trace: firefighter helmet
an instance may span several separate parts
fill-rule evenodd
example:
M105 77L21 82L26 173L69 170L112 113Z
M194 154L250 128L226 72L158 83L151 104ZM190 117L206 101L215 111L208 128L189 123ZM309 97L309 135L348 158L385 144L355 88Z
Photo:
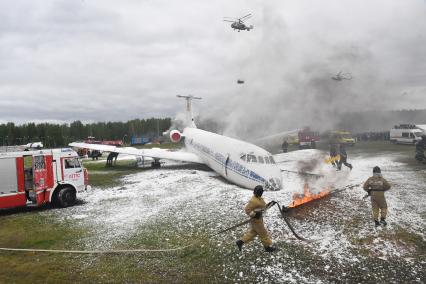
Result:
M380 167L376 166L373 168L373 173L381 173L381 171Z
M254 189L254 195L258 197L261 197L264 191L263 187L261 185L257 185Z

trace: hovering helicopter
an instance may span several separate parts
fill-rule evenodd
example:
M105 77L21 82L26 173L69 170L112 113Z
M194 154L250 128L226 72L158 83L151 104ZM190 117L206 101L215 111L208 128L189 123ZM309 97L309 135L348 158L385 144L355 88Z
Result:
M337 81L347 80L351 80L352 79L352 75L349 73L342 73L342 71L341 71L335 75L334 75L330 78Z
M250 31L250 29L253 29L253 25L248 26L244 24L244 21L242 20L246 20L251 17L252 17L252 14L248 14L240 18L235 19L227 17L224 17L224 21L228 22L232 22L231 26L234 30L238 30L239 33L241 30L245 30Z

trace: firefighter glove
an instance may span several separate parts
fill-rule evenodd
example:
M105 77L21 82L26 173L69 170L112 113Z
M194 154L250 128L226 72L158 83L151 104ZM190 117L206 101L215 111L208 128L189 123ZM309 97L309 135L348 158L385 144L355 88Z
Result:
M253 218L258 219L260 219L262 216L262 211L255 211L255 216L254 214Z

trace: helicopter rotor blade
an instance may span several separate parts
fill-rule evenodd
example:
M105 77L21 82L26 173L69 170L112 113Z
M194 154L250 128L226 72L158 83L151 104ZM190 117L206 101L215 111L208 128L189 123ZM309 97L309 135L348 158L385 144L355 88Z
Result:
M232 23L236 21L224 19L223 21L229 22L233 22Z
M249 14L248 14L240 18L239 19L239 20L243 20L244 19L245 20L253 16L252 15L251 13Z

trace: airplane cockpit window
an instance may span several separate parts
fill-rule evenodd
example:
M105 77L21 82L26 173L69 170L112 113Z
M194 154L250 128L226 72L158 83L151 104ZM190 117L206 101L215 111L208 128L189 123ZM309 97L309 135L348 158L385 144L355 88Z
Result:
M270 164L269 158L267 156L265 157L264 158L266 164Z
M262 156L258 156L258 162L263 164L264 162L264 158Z
M270 162L273 164L275 164L275 162L272 156L269 156Z
M257 160L256 156L249 154L247 156L247 162L252 162L256 163L257 161Z
M240 156L240 159L244 161L246 161L246 154L244 154Z

